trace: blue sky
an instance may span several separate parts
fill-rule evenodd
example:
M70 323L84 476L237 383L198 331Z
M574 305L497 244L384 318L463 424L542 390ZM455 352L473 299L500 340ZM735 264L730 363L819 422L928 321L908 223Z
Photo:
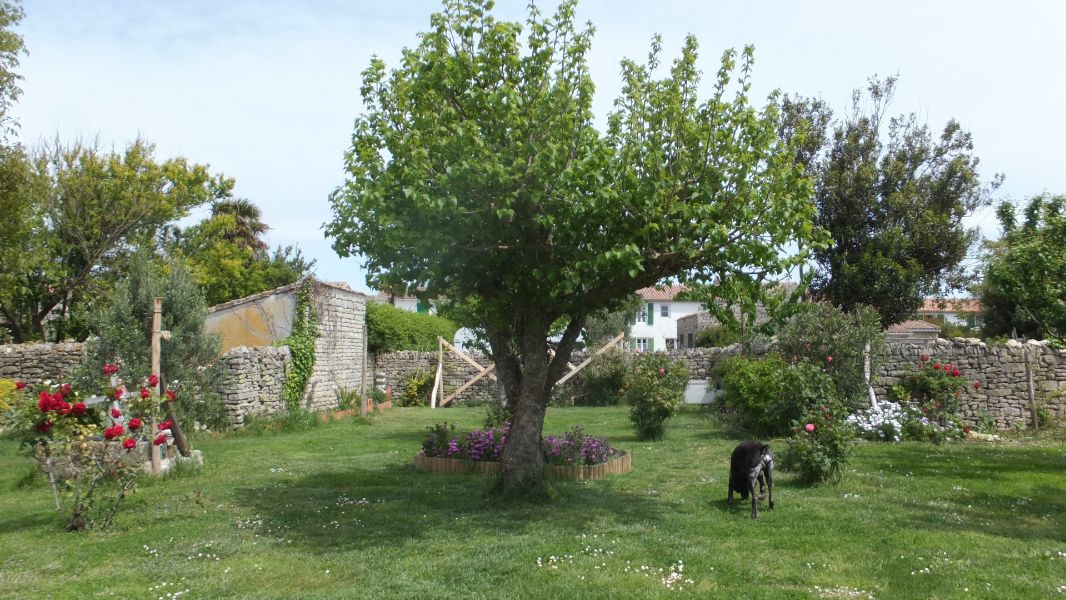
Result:
M328 196L344 179L342 157L360 109L359 74L375 53L394 66L404 46L413 46L440 2L276 1L27 1L21 31L29 51L19 67L24 93L15 110L24 144L34 145L43 139L97 139L105 147L121 147L139 135L157 145L157 159L180 155L237 179L236 193L262 207L271 245L296 244L317 263L319 277L367 289L359 259L338 259L320 229L330 217ZM889 3L833 2L617 2L585 0L577 14L597 27L589 64L597 86L596 113L604 119L619 88L618 61L626 57L643 59L653 34L662 34L667 57L675 55L685 34L692 33L701 41L703 71L714 74L722 49L755 44L754 97L761 100L773 89L822 97L840 113L849 105L851 91L872 75L901 75L891 113L916 111L937 131L952 116L972 133L985 180L1000 172L1007 178L997 197L1019 199L1042 192L1066 193L1061 146L1066 137L1066 71L1062 66L1066 56L1066 2L972 2L904 1ZM503 1L496 10L499 18L522 19L526 2ZM989 237L999 236L990 212L972 220ZM541 2L544 13L554 9L554 2Z

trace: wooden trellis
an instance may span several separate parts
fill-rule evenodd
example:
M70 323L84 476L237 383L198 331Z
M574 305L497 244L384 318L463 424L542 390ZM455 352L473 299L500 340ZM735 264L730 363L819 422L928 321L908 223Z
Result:
M483 378L487 377L494 381L498 379L491 373L495 368L494 364L487 367L483 366L466 354L442 338L438 336L438 362L430 398L430 406L434 408L447 405L461 394ZM445 347L479 371L461 385L452 393L445 397L443 375L444 353ZM567 364L570 371L559 380L555 385L561 385L584 369L596 356L615 346L624 339L625 332L619 334L596 351L577 366Z

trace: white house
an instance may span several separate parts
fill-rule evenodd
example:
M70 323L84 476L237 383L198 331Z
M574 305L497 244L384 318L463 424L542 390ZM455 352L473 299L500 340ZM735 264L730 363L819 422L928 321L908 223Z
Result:
M658 288L652 287L640 289L637 293L644 301L644 305L637 313L633 324L630 329L630 347L635 350L646 351L668 350L680 347L677 338L677 320L681 318L695 313L703 308L702 302L676 299L687 289L683 286L671 285Z
M948 298L944 299L925 299L923 306L916 311L916 318L944 324L951 324L974 328L980 327L983 323L981 317L982 307L980 301L970 298Z

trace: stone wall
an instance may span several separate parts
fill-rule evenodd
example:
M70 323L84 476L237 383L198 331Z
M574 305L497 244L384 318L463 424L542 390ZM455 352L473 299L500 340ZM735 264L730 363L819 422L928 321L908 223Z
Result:
M423 352L405 351L403 352L382 353L373 357L372 362L377 386L382 389L392 388L394 399L398 400L410 378L419 371L434 373L437 365L438 352ZM478 373L477 369L451 352L446 351L444 357L443 381L445 398L453 393L469 379ZM456 404L486 402L495 399L497 395L497 384L487 375L467 389L450 404ZM486 367L491 366L491 361L485 356L477 352L468 354L474 361Z
M259 414L268 414L286 410L283 394L284 385L291 362L291 357L288 347L266 347L239 347L231 349L221 357L222 383L219 390L230 424L235 427L243 426L247 417Z
M33 383L47 380L55 382L68 380L76 367L84 361L84 343L35 344L0 345L0 378L26 381Z
M889 343L887 356L879 370L875 388L879 399L889 399L888 389L919 364L921 355L928 355L932 361L957 365L967 379L982 382L981 390L970 387L962 398L961 416L965 424L976 425L980 415L988 411L995 419L998 427L1003 428L1032 423L1028 388L1027 362L1033 378L1037 404L1058 419L1066 418L1066 351L1055 349L1041 342L1032 341L1024 344L1011 340L1005 345L990 346L978 340L965 338L947 339L942 338L925 344L903 343Z
M315 365L307 383L303 404L304 408L315 411L329 410L337 408L337 390L360 390L363 372L366 296L341 287L316 281L312 296L317 311L319 335L315 342ZM368 358L366 366L368 380L372 381L373 365Z

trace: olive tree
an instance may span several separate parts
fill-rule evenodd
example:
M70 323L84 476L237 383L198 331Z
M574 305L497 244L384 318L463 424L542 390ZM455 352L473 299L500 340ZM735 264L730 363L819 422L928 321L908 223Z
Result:
M375 57L363 73L362 94L365 111L358 118L346 158L347 182L332 194L332 218L325 228L340 256L364 255L369 284L378 288L418 290L423 296L476 304L514 418L502 460L501 484L508 493L539 489L544 469L539 440L552 385L567 371L567 361L589 314L621 307L636 290L668 279L692 284L707 283L707 295L731 297L743 292L761 293L760 279L782 274L805 257L783 251L803 239L802 248L817 247L823 238L813 225L812 189L790 146L776 135L779 121L776 97L759 110L747 100L753 49L725 52L710 97L700 100L696 39L689 37L666 75L659 78L660 44L656 37L646 63L622 60L624 84L603 133L594 126L592 81L585 61L594 30L575 26L575 2L563 2L550 18L531 6L525 24L494 20L488 0L448 1L414 48L404 49L400 66L391 70ZM548 353L545 340L556 321L566 323L554 353Z

